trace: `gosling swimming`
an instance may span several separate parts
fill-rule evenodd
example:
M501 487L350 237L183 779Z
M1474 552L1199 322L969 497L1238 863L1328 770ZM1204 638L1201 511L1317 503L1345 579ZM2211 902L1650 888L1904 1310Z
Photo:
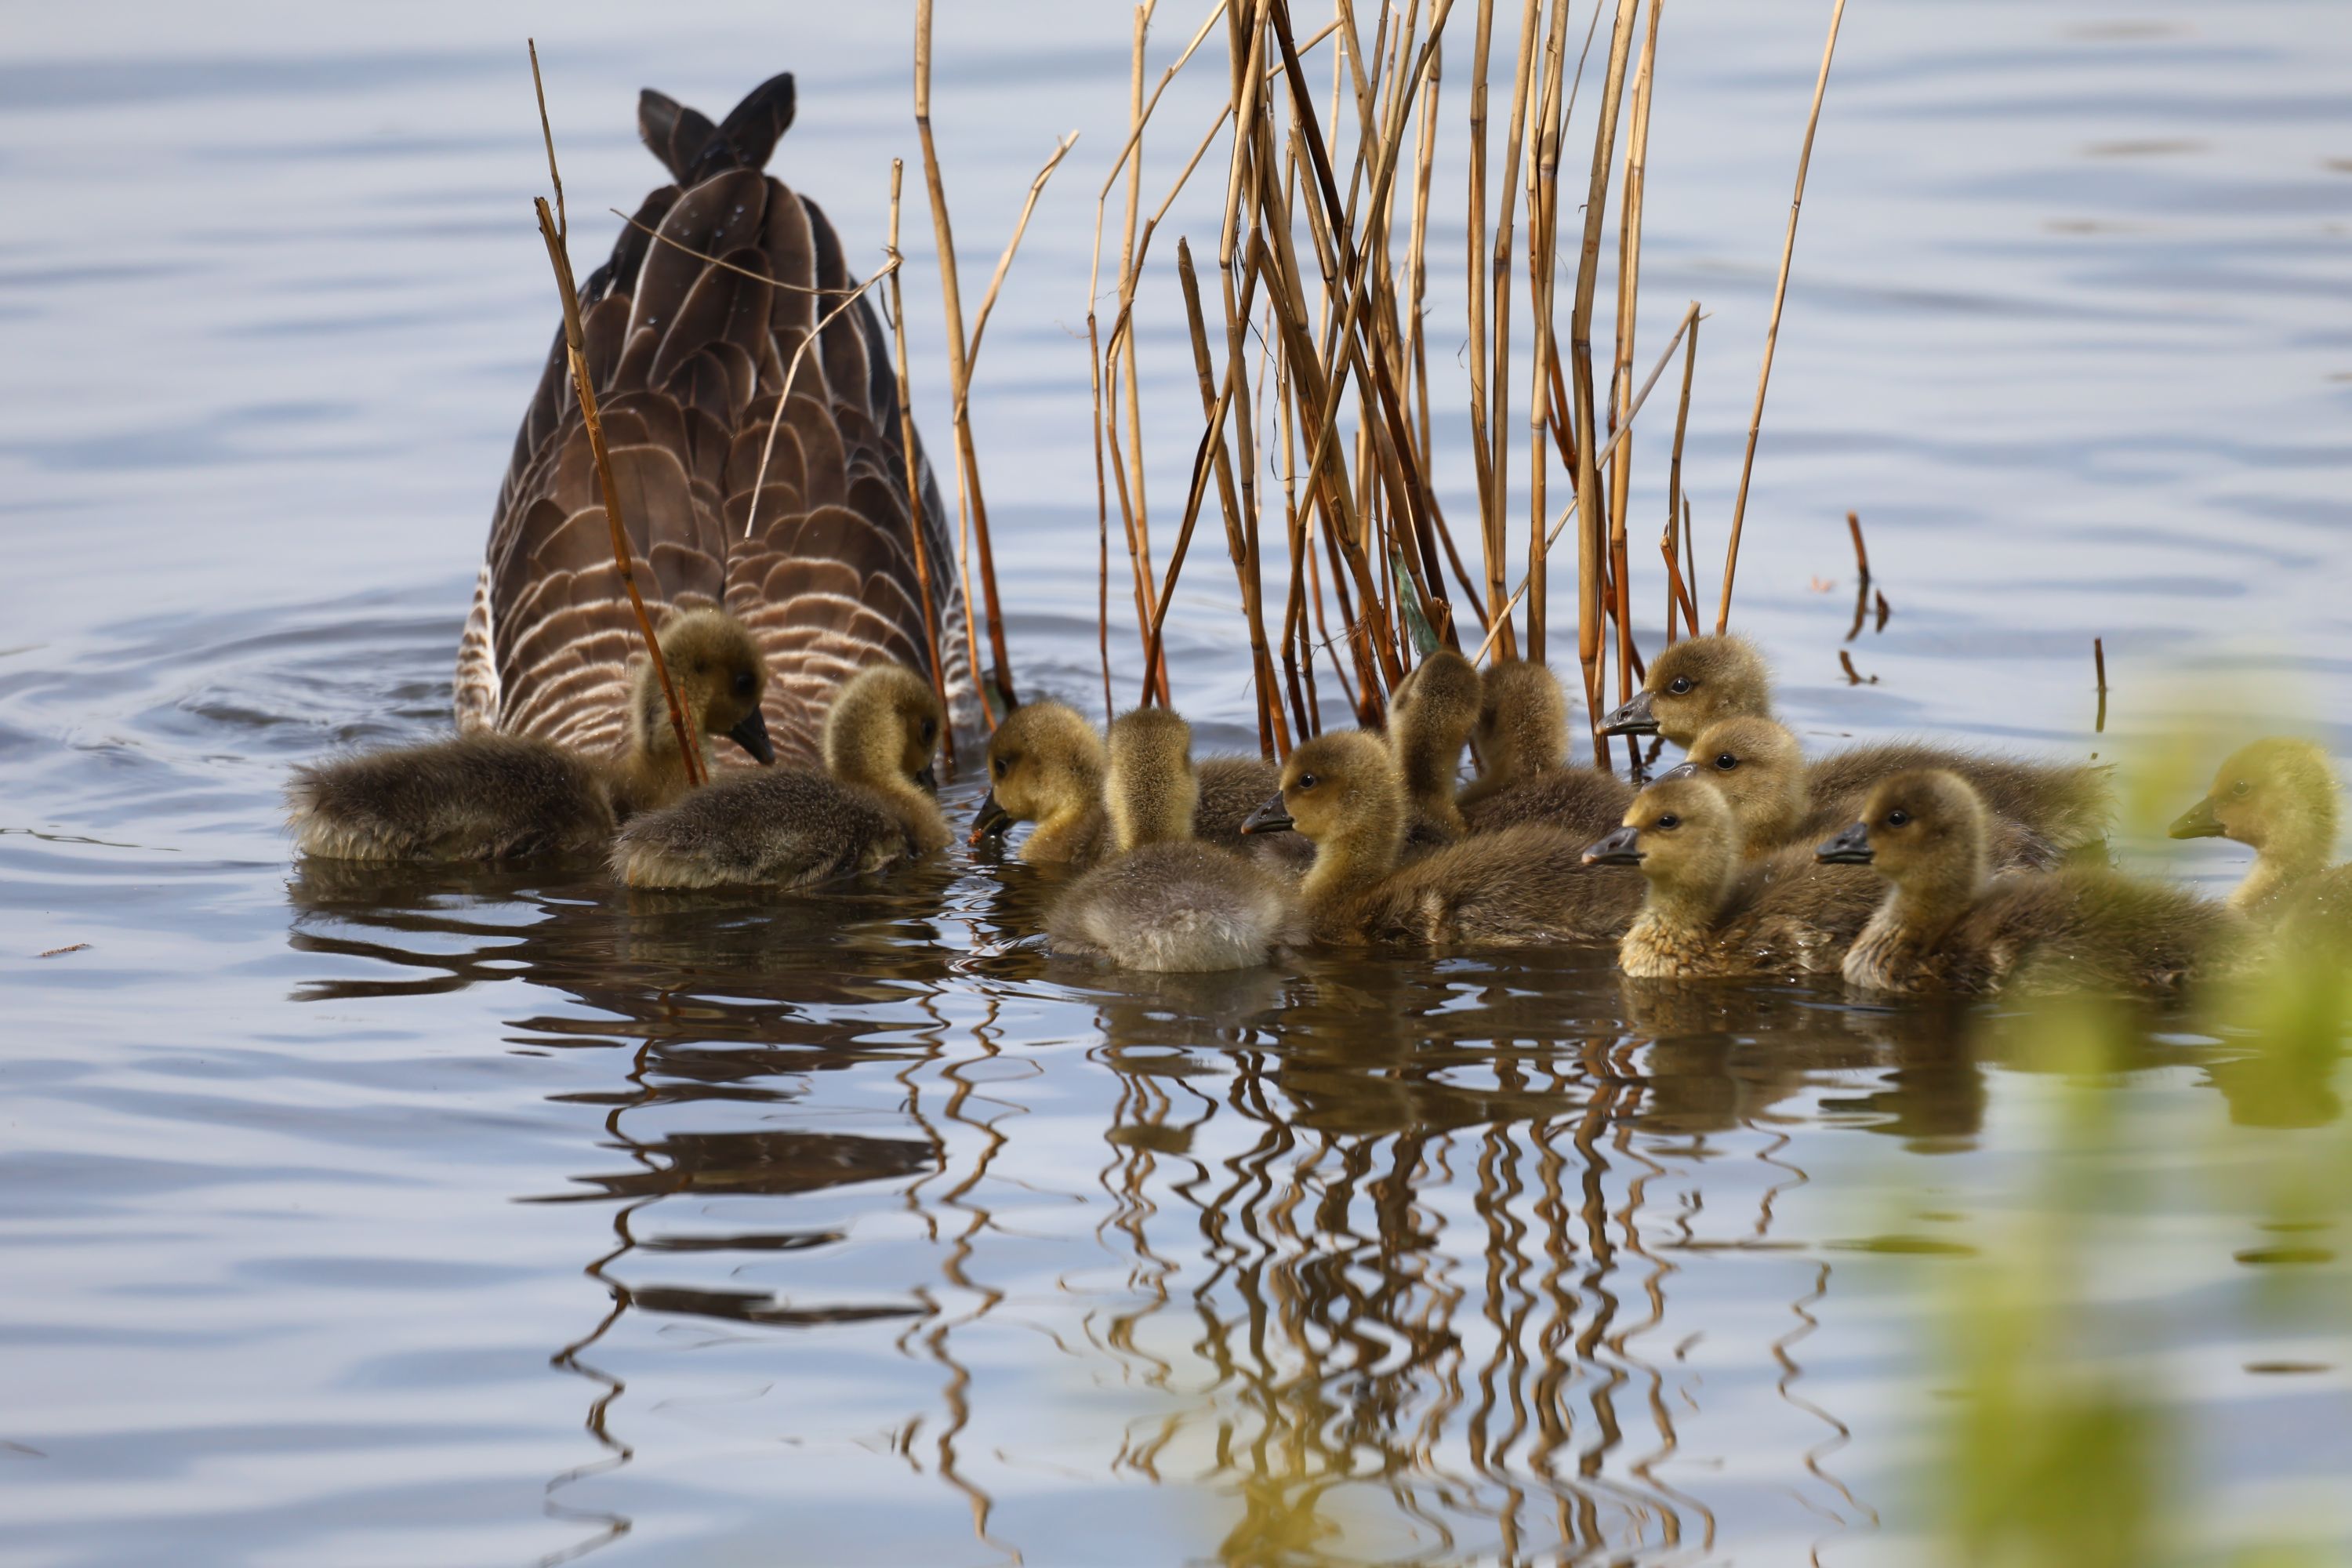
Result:
M2045 991L2078 986L2114 991L2168 992L2201 976L2223 959L2236 926L2229 912L2179 888L2139 881L2098 867L2069 866L2054 871L1991 874L1987 849L1987 807L1969 782L1947 770L1917 770L1896 774L1873 787L1861 818L1817 849L1825 863L1872 865L1891 887L1847 954L1842 967L1848 984L1864 990L1901 994Z
M320 858L379 861L464 861L600 851L611 841L618 822L677 800L690 786L668 708L649 660L640 658L631 670L625 742L618 755L599 756L532 736L480 731L419 745L297 767L289 787L289 821L301 853ZM711 758L706 736L726 734L762 763L774 760L760 706L768 675L756 644L743 625L715 608L674 613L663 623L657 639L707 774Z
M1371 733L1347 731L1323 735L1297 747L1283 768L1280 794L1265 803L1246 825L1251 833L1295 830L1315 843L1316 858L1299 893L1315 940L1339 945L1451 943L1504 945L1614 942L1631 921L1641 899L1640 879L1623 871L1584 869L1581 842L1556 829L1527 825L1471 837L1399 868L1405 830L1406 797L1402 778L1390 748Z
M1833 973L1882 897L1879 879L1857 867L1819 864L1809 849L1786 848L1752 857L1744 853L1738 814L1721 788L1705 776L1664 777L1637 795L1620 828L1591 845L1583 857L1589 865L1638 867L1648 887L1643 904L1619 944L1620 966L1630 977L1655 978Z
M2034 763L1906 742L1854 746L1811 763L1807 782L1812 810L1831 814L1833 820L1853 820L1874 783L1896 772L1927 768L1952 771L1969 780L1995 813L2024 826L2048 846L2032 858L2045 864L2101 844L2115 810L2108 769L2093 765ZM1732 717L1772 718L1770 671L1759 651L1745 638L1726 635L1688 638L1663 649L1648 668L1643 691L1602 719L1602 730L1609 734L1655 733L1686 749L1709 724Z
M1473 735L1480 763L1480 777L1461 790L1458 800L1466 824L1474 834L1527 823L1555 826L1588 841L1608 831L1621 821L1635 793L1633 784L1612 774L1570 763L1566 698L1556 675L1544 664L1515 658L1497 660L1485 672L1478 721Z
M2222 763L2206 796L2170 826L2173 838L2225 837L2254 848L2255 860L2229 900L2230 906L2296 948L2317 942L2340 953L2352 952L2352 865L2333 865L2339 831L2338 780L2328 754L2310 742L2276 736L2253 742Z
M793 765L719 782L665 809L631 818L614 843L610 862L618 879L635 888L704 888L744 884L791 889L874 870L944 847L950 835L933 796L932 758L938 747L943 714L929 680L901 665L878 665L859 672L841 689L826 715L822 738L825 772Z
M1236 850L1198 842L1192 834L1200 789L1190 754L1190 727L1165 710L1143 709L1119 717L1109 730L1104 803L1116 856L1077 879L1051 905L1045 924L1050 943L1057 952L1100 958L1119 968L1162 973L1202 973L1251 967L1265 963L1275 945L1302 940L1304 931L1293 897L1280 879Z

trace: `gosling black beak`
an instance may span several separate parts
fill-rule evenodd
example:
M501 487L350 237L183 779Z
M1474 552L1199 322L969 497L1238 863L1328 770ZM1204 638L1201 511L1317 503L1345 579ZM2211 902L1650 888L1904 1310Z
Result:
M1631 826L1621 826L1587 847L1581 855L1583 866L1637 866L1644 857L1638 847L1638 830Z
M1630 700L1606 715L1601 721L1601 731L1604 735L1653 734L1657 732L1658 726L1653 713L1651 693L1645 689L1637 693Z
M927 763L914 776L915 783L936 798L938 792L938 782L935 766Z
M2225 830L2216 816L2212 800L2209 797L2200 801L2171 824L2168 831L2169 838L2179 839L2222 837Z
M1669 780L1698 778L1704 776L1698 764L1692 761L1685 761L1659 775L1654 782L1663 783Z
M1865 824L1857 820L1815 849L1817 861L1825 864L1870 864L1874 857Z
M762 765L773 765L775 755L761 712L755 709L728 731L729 736Z
M977 811L968 839L968 846L978 846L984 837L1002 834L1013 825L1013 817L1000 805L992 788L984 796Z
M1244 835L1251 835L1295 830L1296 825L1286 809L1283 797L1277 794L1254 810L1241 824L1240 832Z

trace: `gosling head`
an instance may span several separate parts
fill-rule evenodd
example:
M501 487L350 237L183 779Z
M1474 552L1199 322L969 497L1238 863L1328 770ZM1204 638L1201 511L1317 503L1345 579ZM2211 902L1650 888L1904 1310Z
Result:
M1742 845L1736 817L1722 792L1708 778L1661 778L1642 791L1630 805L1620 827L1588 847L1581 858L1586 866L1633 866L1638 868L1655 893L1713 902L1738 868Z
M1733 718L1708 725L1693 742L1686 760L1660 776L1660 782L1704 777L1717 786L1733 813L1745 844L1757 845L1780 842L1800 825L1809 798L1802 752L1792 733L1769 719Z
M1345 842L1376 855L1382 849L1391 863L1403 836L1404 794L1401 775L1388 747L1376 735L1354 730L1318 736L1295 749L1283 768L1279 794L1257 808L1243 824L1244 834L1296 830L1320 847Z
M1484 774L1499 781L1566 766L1570 744L1566 700L1559 679L1546 664L1513 658L1496 661L1484 674L1480 707L1474 734Z
M1185 720L1164 709L1143 707L1118 717L1110 727L1108 742L1108 763L1104 784L1104 799L1116 846L1122 853L1148 844L1182 841L1191 837L1199 792L1190 752L1191 730Z
M970 842L1004 832L1015 822L1046 820L1084 811L1101 797L1106 761L1103 741L1092 726L1066 703L1043 699L1017 708L998 726L988 745L989 791L976 815Z
M1860 819L1818 847L1816 859L1828 864L1870 864L1904 894L1950 900L1953 913L1988 878L1986 809L1974 788L1957 774L1942 770L1915 770L1891 775L1872 788Z
M2256 741L2235 752L2221 765L2206 797L2171 824L2168 835L2175 838L2221 837L2250 846L2260 854L2286 856L2319 864L2332 852L2337 834L2338 783L2330 758L2318 745L2294 738L2274 737Z
M663 660L690 727L699 733L727 735L762 764L773 763L774 753L761 710L769 673L751 633L735 617L714 607L670 613L656 636ZM642 741L653 751L676 746L666 703L649 660L639 665L635 709Z
M938 788L932 763L939 744L943 717L936 693L925 677L899 665L875 665L858 672L841 689L826 719L822 744L827 767L835 778L887 792L917 787L929 794Z
M1663 649L1649 666L1642 691L1602 719L1602 731L1609 734L1656 733L1675 745L1687 747L1709 723L1737 716L1771 717L1769 668L1754 645L1738 636L1723 635L1688 638Z

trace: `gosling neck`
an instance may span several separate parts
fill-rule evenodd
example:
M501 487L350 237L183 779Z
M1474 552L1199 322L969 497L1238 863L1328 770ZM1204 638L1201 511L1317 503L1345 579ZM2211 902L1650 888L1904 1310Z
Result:
M1409 800L1423 814L1457 835L1466 830L1455 796L1455 773L1462 740L1456 736L1450 750L1444 745L1448 736L1423 734L1409 725L1398 738L1398 758Z
M2331 795L2315 812L2295 815L2273 826L2257 846L2255 862L2228 901L2233 910L2248 910L2325 868L2334 850L2337 829L2336 805Z
M1183 842L1192 837L1198 795L1197 786L1179 763L1176 773L1160 778L1133 776L1130 771L1115 764L1109 772L1107 805L1116 852L1125 854L1147 845Z
M1368 816L1348 824L1330 836L1316 842L1316 858L1301 887L1302 899L1310 906L1326 907L1383 879L1394 870L1402 846L1404 825L1393 812Z
M1082 795L1056 805L1050 813L1041 817L1021 849L1021 858L1034 864L1061 864L1078 857L1088 841L1104 831L1105 813L1101 802Z
M1896 882L1881 910L1891 933L1911 947L1923 950L1935 947L1978 901L1990 878L1981 847L1971 857L1943 867L1924 868Z
M868 790L901 825L918 853L928 853L945 846L951 836L936 800L904 773L894 756L884 754L892 748L873 744L831 746L830 771L837 781Z
M639 663L632 679L628 744L617 765L617 792L624 813L662 808L681 797L692 785L662 687L649 659ZM713 760L702 722L703 716L682 692L688 732L692 737L703 777L709 777Z

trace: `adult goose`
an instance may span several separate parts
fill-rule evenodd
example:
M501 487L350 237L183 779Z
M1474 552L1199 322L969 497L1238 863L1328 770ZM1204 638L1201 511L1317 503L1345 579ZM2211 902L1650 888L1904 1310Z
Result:
M889 348L877 314L863 299L830 321L793 373L794 354L856 285L839 238L818 206L762 171L794 111L790 74L762 82L719 123L649 89L639 98L639 133L672 177L647 196L582 291L585 346L642 593L657 623L667 609L721 605L750 629L771 673L762 704L768 732L781 759L815 762L827 698L859 668L882 663L929 668L917 541L919 533L952 717L961 728L978 721L947 521L919 442L911 455L919 508L912 506ZM533 736L592 753L615 749L627 724L628 663L641 637L615 565L602 498L560 331L516 441L457 657L455 707L458 731Z

